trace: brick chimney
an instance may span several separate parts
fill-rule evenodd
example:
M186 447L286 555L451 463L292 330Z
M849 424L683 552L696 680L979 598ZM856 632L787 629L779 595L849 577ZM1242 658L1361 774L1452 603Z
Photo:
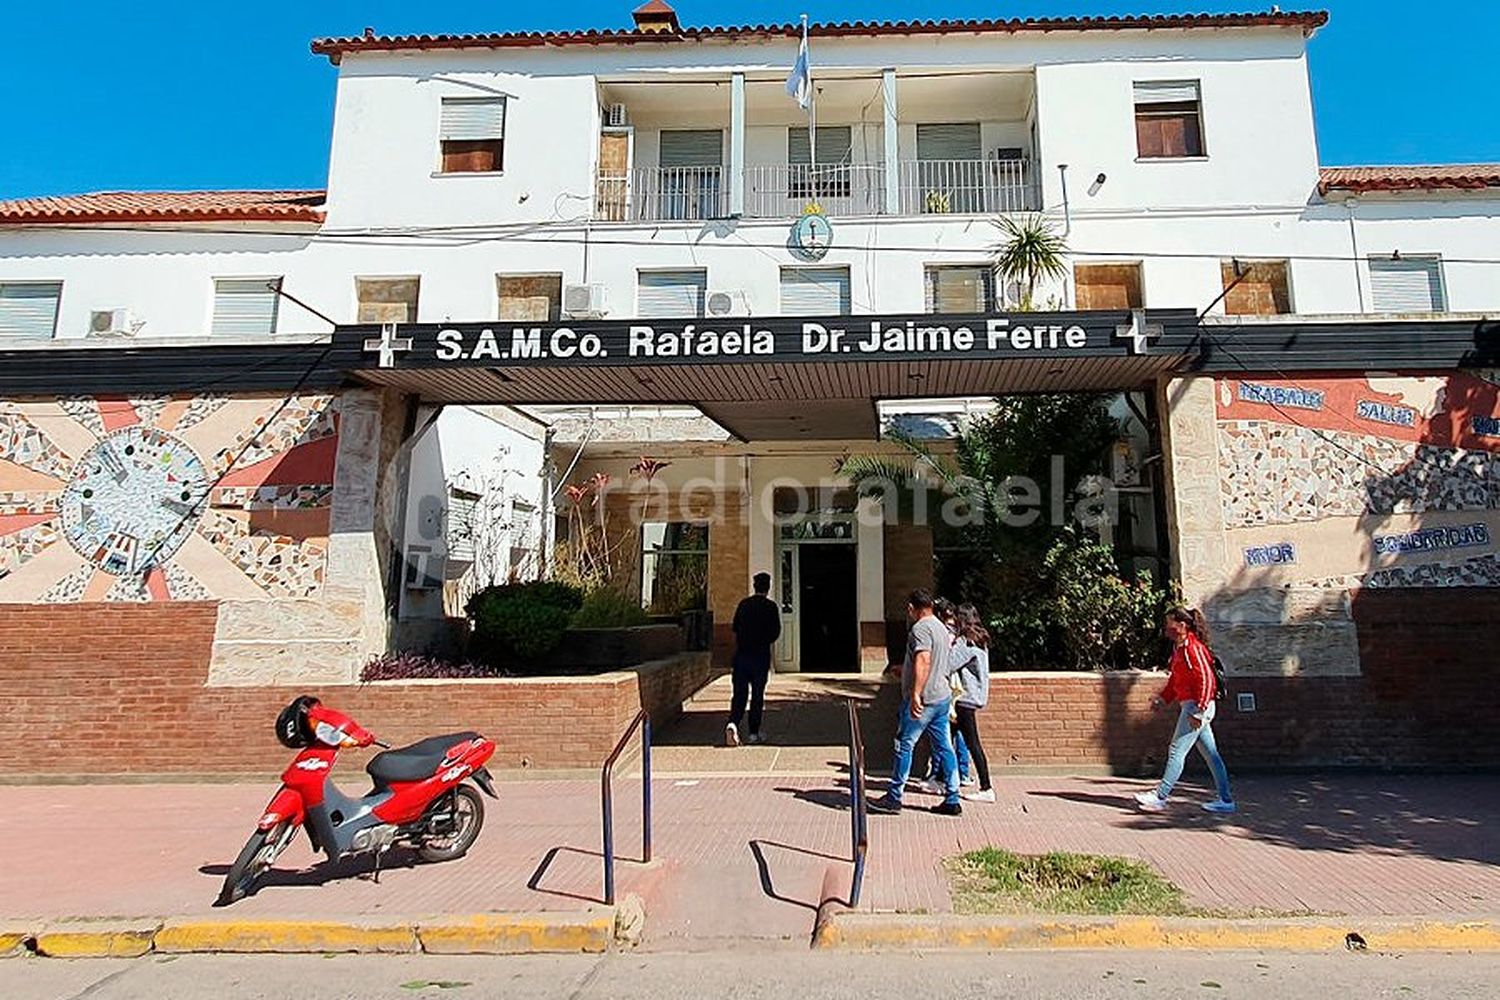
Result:
M632 11L637 33L676 33L681 30L675 10L664 0L650 0Z

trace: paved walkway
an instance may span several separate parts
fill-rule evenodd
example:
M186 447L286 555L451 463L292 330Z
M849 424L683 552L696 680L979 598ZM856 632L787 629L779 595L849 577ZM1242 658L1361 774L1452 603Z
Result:
M1129 795L1144 783L1113 779L1002 778L997 805L971 805L956 821L911 808L901 817L873 817L865 907L942 912L951 906L939 863L944 856L990 843L1027 853L1057 850L1127 855L1147 860L1186 890L1194 903L1221 909L1393 915L1500 914L1500 797L1494 777L1252 777L1239 783L1243 814L1228 820L1207 816L1186 800L1166 815L1144 816L1130 810ZM732 937L806 942L827 871L835 870L839 891L847 890L849 838L847 796L842 775L830 766L825 777L754 776L657 779L655 812L657 864L621 864L619 886L646 901L648 947L693 947ZM0 787L0 837L12 850L0 888L0 917L208 914L225 870L271 790L253 785ZM506 781L475 849L463 860L433 867L396 862L376 883L364 876L369 860L333 868L317 864L304 840L292 847L265 888L230 911L236 915L326 917L582 908L600 899L598 781ZM622 773L617 793L618 843L627 858L639 848L638 784ZM362 777L351 759L341 770L352 790Z

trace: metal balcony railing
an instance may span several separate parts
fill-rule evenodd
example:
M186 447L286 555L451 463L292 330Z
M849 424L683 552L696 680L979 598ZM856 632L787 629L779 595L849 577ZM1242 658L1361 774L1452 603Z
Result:
M909 216L932 214L1000 214L1040 210L1040 196L1032 164L1026 160L905 160L897 163L898 215ZM794 164L754 165L744 168L744 216L750 218L795 218L814 200L831 216L862 216L891 214L886 195L887 174L883 162L809 166ZM691 167L641 168L597 178L596 218L608 222L701 221L728 217L730 173L727 167Z
M1040 197L1036 190L1030 162L1026 160L928 160L904 161L899 164L900 207L902 215L939 214L998 214L1040 210Z
M604 221L693 221L723 218L728 214L727 168L721 167L662 167L658 168L637 168L617 175L602 175L598 178L596 197L598 217Z
M745 167L745 216L755 218L785 218L798 216L808 204L815 201L829 214L837 216L875 215L884 213L885 175L883 163L825 165L758 165Z

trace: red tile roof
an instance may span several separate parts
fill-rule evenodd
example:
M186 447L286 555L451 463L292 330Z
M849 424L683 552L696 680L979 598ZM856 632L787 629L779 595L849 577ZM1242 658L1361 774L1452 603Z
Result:
M817 38L952 34L1005 34L1103 30L1138 30L1277 27L1300 29L1309 34L1328 23L1327 11L1286 12L1274 10L1260 13L1097 17L1053 17L974 20L944 20L828 23L811 25L810 33ZM312 52L328 56L335 64L347 52L442 49L533 47L572 45L626 44L800 36L801 24L685 27L674 33L614 29L552 32L509 32L474 34L377 35L369 28L363 36L319 38L312 41Z
M269 191L119 192L102 192L80 195L28 198L0 202L0 225L98 225L116 223L266 222L323 222L324 190L281 190Z
M1356 193L1425 190L1475 190L1500 186L1500 163L1428 166L1334 167L1321 170L1319 192L1325 195L1334 190Z

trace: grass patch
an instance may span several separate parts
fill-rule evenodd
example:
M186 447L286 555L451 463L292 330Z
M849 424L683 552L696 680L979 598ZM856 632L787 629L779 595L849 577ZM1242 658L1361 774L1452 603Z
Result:
M957 913L1033 913L1095 915L1121 914L1175 916L1191 914L1180 888L1140 861L1113 857L1055 853L1038 856L1025 856L989 847L950 860L947 864Z

